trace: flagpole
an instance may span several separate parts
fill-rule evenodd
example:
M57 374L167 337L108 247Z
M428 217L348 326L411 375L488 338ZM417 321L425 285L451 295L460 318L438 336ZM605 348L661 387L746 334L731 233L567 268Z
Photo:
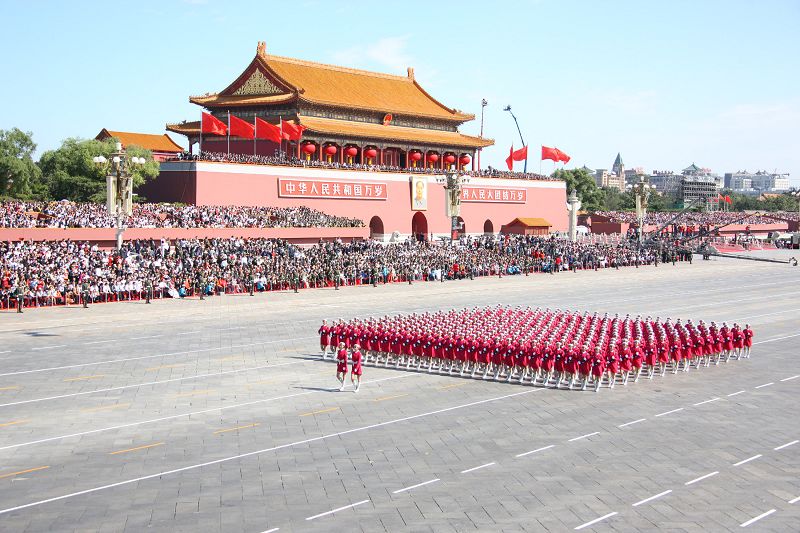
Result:
M202 137L203 129L203 122L202 111L201 114L200 129L199 148L199 155L202 155L202 145L203 135Z
M227 130L227 152L229 156L230 154L230 112L228 109L227 114L228 119Z
M254 115L254 136L253 140L254 140L253 146L254 150L254 158L257 154L256 151L257 127L257 117L255 113Z

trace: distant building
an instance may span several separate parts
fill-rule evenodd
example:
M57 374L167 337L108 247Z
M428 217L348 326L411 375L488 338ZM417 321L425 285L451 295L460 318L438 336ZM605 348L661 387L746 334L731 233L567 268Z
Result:
M683 170L680 177L680 184L678 188L678 199L684 207L699 200L705 200L705 208L709 210L714 210L718 209L719 203L718 199L719 195L719 190L722 184L721 179L712 173L710 169L698 167L694 163Z
M184 151L182 147L174 142L167 134L149 134L115 131L104 129L94 138L101 141L112 138L118 139L126 149L130 146L137 146L149 150L152 154L154 161L163 161Z
M664 170L655 170L650 174L649 181L651 185L655 186L657 192L664 194L672 194L676 193L680 185L681 175L676 174L672 171Z
M614 188L624 192L625 190L625 175L624 164L622 161L621 156L619 152L612 166L612 171L610 172L606 169L599 169L595 170L594 174L596 185L599 187L605 187Z
M764 192L782 192L789 189L789 179L788 174L770 173L763 171L758 171L754 173L750 173L745 170L732 173L726 173L724 177L724 186L735 191L739 192L756 194Z

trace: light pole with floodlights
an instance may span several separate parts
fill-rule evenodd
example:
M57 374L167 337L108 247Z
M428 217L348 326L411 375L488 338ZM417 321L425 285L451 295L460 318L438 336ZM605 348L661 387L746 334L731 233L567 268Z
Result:
M436 181L443 184L446 192L446 214L451 220L451 241L454 241L458 236L458 232L460 228L458 220L460 213L461 193L462 185L469 182L469 176L462 175L455 171L449 170L442 176L437 176Z
M486 106L488 105L488 101L484 98L481 102L481 112L480 133L480 137L483 138L484 132L484 111ZM482 147L478 147L478 171L482 170L481 169L481 159Z
M507 105L503 110L510 113L515 122L520 138L523 147L526 146L525 142L522 135L521 130L519 126L517 118L511 110L511 106ZM524 173L527 173L527 156L524 165Z
M93 163L102 169L107 173L106 179L107 183L107 207L109 215L116 217L116 244L118 251L122 246L122 239L125 226L125 217L132 215L132 187L133 183L132 174L132 167L142 165L147 161L142 157L129 157L121 143L117 142L110 160L101 155L93 158Z

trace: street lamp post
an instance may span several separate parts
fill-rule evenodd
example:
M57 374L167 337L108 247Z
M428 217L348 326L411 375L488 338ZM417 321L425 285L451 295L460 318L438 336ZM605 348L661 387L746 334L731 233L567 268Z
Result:
M644 176L639 175L639 180L632 187L635 196L636 206L636 211L638 226L638 234L640 243L642 240L649 196L650 196L652 186L644 180Z
M521 130L519 126L517 118L511 110L511 106L507 105L504 109L504 111L508 111L511 115L515 122L520 138L523 147L526 146L525 142L522 135ZM527 173L527 157L524 164L524 173Z
M145 159L137 156L129 157L121 143L117 142L115 152L111 154L110 161L101 155L93 158L94 164L106 171L107 191L107 208L110 215L116 217L116 240L117 250L121 249L125 218L132 214L132 173L133 167L145 164Z
M488 104L488 100L484 98L481 102L481 112L480 133L480 137L483 138L484 132L484 112L485 108ZM478 171L482 170L481 169L481 158L482 148L478 148L478 162L477 160Z
M451 241L457 239L460 226L458 220L460 215L461 189L464 184L469 182L469 177L454 171L446 171L444 176L436 176L437 182L442 183L446 192L446 214L451 220Z

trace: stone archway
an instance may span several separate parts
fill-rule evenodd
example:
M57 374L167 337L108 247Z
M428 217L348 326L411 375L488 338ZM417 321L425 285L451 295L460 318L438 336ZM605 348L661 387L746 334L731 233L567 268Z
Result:
M422 212L416 212L412 218L411 225L411 232L413 237L420 240L420 235L422 240L427 240L428 228L428 224L427 219Z
M483 229L484 233L484 234L491 235L489 234L494 234L493 224L491 220L487 219L484 223Z
M370 232L370 238L382 238L384 234L384 225L382 219L378 216L373 216L370 220L369 224Z

